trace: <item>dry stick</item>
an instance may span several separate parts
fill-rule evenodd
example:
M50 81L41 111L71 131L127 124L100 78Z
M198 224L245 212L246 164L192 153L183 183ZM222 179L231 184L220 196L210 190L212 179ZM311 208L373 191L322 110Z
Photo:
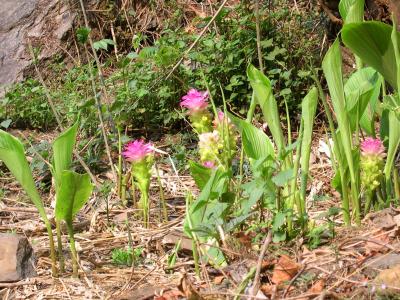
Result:
M259 64L260 71L263 72L264 70L262 58L261 45L261 36L260 27L259 0L256 0L255 2L255 6L256 24L256 32L257 44L257 48Z
M252 298L256 295L259 289L260 281L260 277L263 260L264 257L267 249L272 240L272 230L269 230L269 231L264 241L258 260L257 265L256 274L255 274L251 293L253 297L250 298Z
M44 89L45 93L47 99L51 109L56 119L57 123L59 127L59 131L63 131L64 129L63 125L62 124L58 113L53 102L50 94L46 84L45 83L40 71L37 66L37 62L34 53L31 42L28 39L28 47L33 60L34 60L34 67L40 82ZM86 163L83 160L79 154L75 149L73 152L75 156L78 160L81 165L89 175L96 186L96 187L100 186L96 178L90 170Z
M170 71L166 77L167 80L178 67L183 61L185 57L197 44L209 27L214 21L222 9L228 1L229 0L224 0L223 2L216 12L207 24L203 29L199 35L196 39L185 52L180 59L174 66L171 71ZM83 0L79 0L81 1Z
M325 12L333 23L335 24L339 24L339 25L343 24L343 21L335 16L330 8L325 4L324 0L318 0L318 4L319 3L321 7Z
M117 62L119 61L118 53L117 42L114 30L113 24L111 22L111 31L114 44L114 51Z
M105 85L102 69L99 58L93 45L93 41L90 34L88 36L89 43L91 47L96 63L98 71L98 75L100 80L101 89L107 103L106 107L110 117L110 124L112 127L112 119L110 114L108 105L109 99L107 91ZM111 155L111 151L108 143L108 139L104 123L100 120L101 124L102 130L106 150L111 170L113 174L115 180L117 180L117 174L115 170ZM89 23L87 18L86 11L84 5L83 0L80 0L81 10L84 18L85 26L89 29ZM98 105L101 105L99 97L94 96L97 101ZM101 108L99 111L100 115L102 115Z
M14 282L12 283L0 283L0 288L11 288L18 287L26 285L34 285L38 283L38 280L35 278L31 279L29 279L25 281Z
M306 265L304 265L296 275L291 279L282 296L284 298L285 298L291 287L301 274L305 271L306 267Z
M92 67L90 63L89 64L90 68L89 66L90 77L93 94L95 101L99 120L102 134L105 145L105 148L109 162L115 180L119 180L118 179L112 160L110 147L108 143L107 133L103 118L100 99L96 92L96 87L95 80L92 73ZM89 62L89 54L86 45L84 46L87 59Z

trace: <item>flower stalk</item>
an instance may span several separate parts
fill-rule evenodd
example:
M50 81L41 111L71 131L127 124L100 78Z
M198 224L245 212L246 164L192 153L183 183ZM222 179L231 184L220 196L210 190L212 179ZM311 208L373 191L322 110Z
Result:
M142 210L142 215L145 228L149 226L149 212L150 208L149 197L149 193L151 174L151 169L154 163L154 152L152 144L146 143L142 140L136 140L131 142L126 145L125 149L122 153L126 160L131 163L131 175L135 180L132 184L133 187L135 183L139 189L141 193L140 199L138 203L138 208Z

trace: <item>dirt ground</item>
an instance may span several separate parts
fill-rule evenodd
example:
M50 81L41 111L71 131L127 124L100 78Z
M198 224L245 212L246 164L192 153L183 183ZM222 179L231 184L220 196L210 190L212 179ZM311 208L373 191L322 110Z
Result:
M315 249L310 249L306 236L287 243L269 243L265 257L259 257L263 240L253 243L253 232L240 232L229 238L235 243L229 243L220 249L229 257L229 265L220 271L202 263L200 278L195 275L191 241L183 233L182 227L185 213L185 195L187 189L197 192L197 188L190 176L177 174L170 165L160 165L160 176L168 209L168 221L160 222L159 190L155 176L151 189L152 197L151 226L146 230L136 218L135 209L123 207L118 199L112 196L107 199L96 193L79 215L75 224L77 245L80 263L79 279L71 279L69 250L64 248L67 271L58 278L53 278L50 273L51 262L48 257L47 234L35 208L10 176L0 178L4 195L0 203L0 232L13 232L26 236L32 245L37 261L37 277L14 283L0 283L0 296L4 299L130 299L135 300L156 299L160 300L185 299L256 299L397 299L393 295L400 291L399 279L400 249L399 237L400 211L393 208L367 215L360 227L345 228L341 222L340 214L329 219L335 226L334 237L320 234L320 245ZM310 217L316 225L326 223L326 213L330 207L340 207L338 195L331 189L330 182L333 174L324 144L327 139L321 134L317 134L312 149L311 167L312 179L309 188L308 208ZM118 248L126 248L129 244L135 249L143 248L141 255L132 267L117 265L112 261L112 250ZM254 276L248 276L260 265L260 290L254 297L250 297ZM168 260L178 240L183 240L175 265L168 264ZM48 196L48 215L52 214L51 204L52 192ZM100 181L106 179L107 173L97 177ZM67 234L63 231L63 238L67 243ZM51 138L50 134L36 138Z

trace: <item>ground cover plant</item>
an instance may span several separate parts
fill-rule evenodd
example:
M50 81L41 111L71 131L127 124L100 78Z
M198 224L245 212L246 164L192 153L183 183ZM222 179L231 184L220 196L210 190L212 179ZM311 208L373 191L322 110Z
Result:
M115 36L97 38L87 19L89 12L80 0L83 23L75 30L77 48L88 61L64 73L65 85L57 90L44 80L35 60L37 80L16 86L6 94L6 106L0 113L4 130L0 130L0 179L6 183L0 192L0 228L27 234L39 257L38 280L0 284L0 291L34 299L45 289L48 298L64 295L72 299L270 299L370 298L389 297L399 292L398 246L400 188L398 158L400 142L400 56L399 37L394 16L391 25L376 21L364 21L364 0L341 0L338 7L343 27L320 61L303 62L313 56L304 54L312 41L297 51L292 48L303 40L293 38L291 47L284 36L285 28L278 32L276 26L283 17L298 16L288 27L306 18L295 9L287 9L287 1L279 2L274 10L258 1L225 7L226 1L221 1L209 18L196 18L197 36L175 28L164 28L159 39L150 44L144 35L133 36L127 53L119 53ZM25 134L31 130L14 130L18 126L43 127L46 117L59 132L31 141ZM355 66L349 71L344 72L343 57L349 50ZM36 100L18 114L23 92ZM22 200L26 193L39 213L41 221L35 219L36 211ZM29 216L14 225L17 214L25 213ZM41 103L40 118L36 119L37 102ZM125 7L119 17L129 21ZM267 10L271 12L268 18L259 20ZM45 165L37 172L37 159ZM40 189L46 179L50 188ZM24 144L30 144L30 151L25 151ZM189 47L196 40L199 47ZM175 136L176 128L184 132ZM169 129L168 139L162 134ZM68 255L63 248L68 244Z

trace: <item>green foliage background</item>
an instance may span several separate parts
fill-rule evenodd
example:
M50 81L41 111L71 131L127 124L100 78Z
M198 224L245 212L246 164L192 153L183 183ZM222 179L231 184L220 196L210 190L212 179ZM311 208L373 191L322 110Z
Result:
M206 25L210 18L193 18L192 31L182 27L182 8L177 6L174 18L168 19L158 39L151 43L143 33L134 37L123 58L117 63L113 54L113 47L109 44L108 50L99 49L106 73L106 85L112 101L109 108L103 106L103 111L110 114L117 123L134 128L160 128L160 123L163 127L170 128L179 125L179 100L190 87L205 89L204 79L208 82L217 105L221 103L220 84L225 88L225 96L232 111L243 113L250 100L250 87L245 75L245 70L250 63L258 65L257 54L255 20L253 9L244 2L234 7L223 9L214 23L170 78L166 80L167 75L173 66L197 37L198 32ZM297 112L301 100L312 83L309 70L310 64L320 65L321 42L324 31L324 17L317 12L307 8L295 9L291 3L282 0L272 2L261 7L261 43L266 75L270 78L279 105L283 107L286 99L290 112ZM90 85L89 67L84 64L69 69L62 59L58 58L50 65L52 76L47 77L51 95L65 121L72 122L79 111L82 116L82 123L89 136L98 131L95 103ZM0 114L0 121L11 120L12 127L31 127L45 130L57 124L48 106L43 89L38 81L29 79L24 82L16 85L11 88L4 99Z

